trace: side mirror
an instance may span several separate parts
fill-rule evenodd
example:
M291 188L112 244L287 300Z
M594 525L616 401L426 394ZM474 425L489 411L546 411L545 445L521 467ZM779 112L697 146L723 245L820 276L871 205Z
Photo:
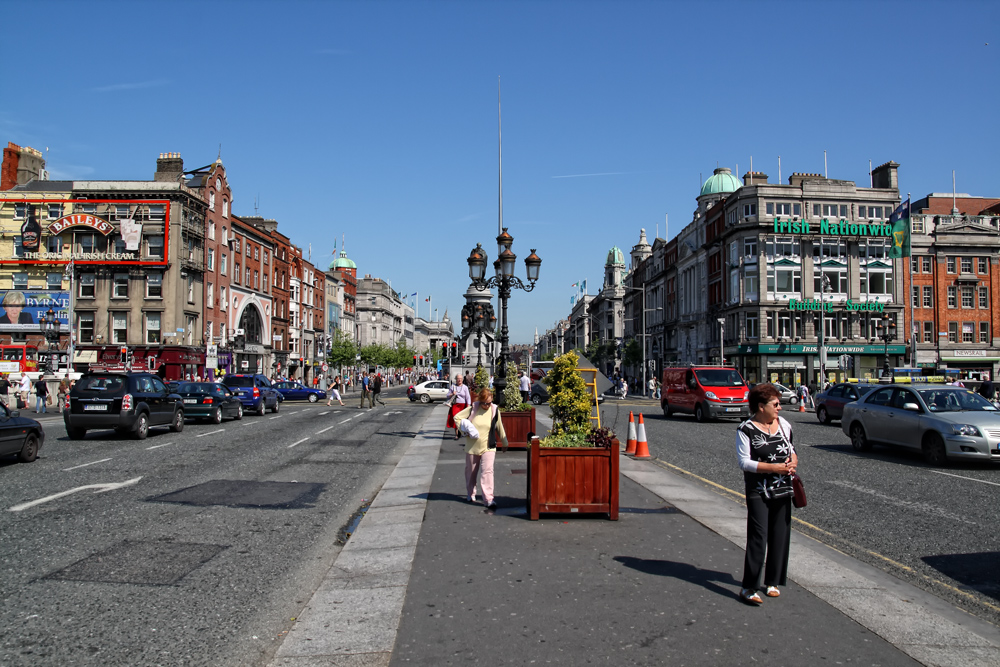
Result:
M912 402L908 402L904 404L903 409L909 411L920 412L920 408L918 404Z

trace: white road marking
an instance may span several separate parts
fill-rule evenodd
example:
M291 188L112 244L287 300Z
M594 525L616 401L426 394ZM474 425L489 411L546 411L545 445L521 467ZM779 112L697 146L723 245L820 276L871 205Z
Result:
M141 476L124 482L118 483L94 484L81 486L42 498L10 507L8 511L17 512L84 490L97 489L96 493L101 493L137 484L142 478Z
M333 428L333 426L328 426L330 427L325 428L315 434L317 435L321 434Z
M72 467L67 469L63 469L63 471L68 471L104 462L112 460L111 458L107 458L101 460Z
M343 424L352 420L355 417L352 417L339 422L339 424Z
M959 475L938 471L932 470L933 473L945 475L967 480L996 486L1000 486L1000 483L993 482L972 478L966 477Z
M214 434L224 432L225 429L219 429L217 430L197 435L196 437L198 438L203 437Z
M284 413L290 415L297 414L303 410L299 410L294 412L290 412Z
M288 448L292 448L303 442L304 442L310 438L306 437L288 446Z
M277 416L270 417L269 420L273 420L279 418L284 415L275 415Z
M165 443L163 444L156 445L149 447L145 449L150 450L167 446L168 446L174 443Z
M242 426L252 426L255 424L252 422L249 422L242 424Z
M976 523L942 508L929 503L901 500L895 497L842 480L831 480L830 483L878 498L886 503L909 510L913 510L949 519L956 522L972 525L977 525Z
M323 416L327 414L330 414L331 411L325 411L320 413L319 412L319 416Z

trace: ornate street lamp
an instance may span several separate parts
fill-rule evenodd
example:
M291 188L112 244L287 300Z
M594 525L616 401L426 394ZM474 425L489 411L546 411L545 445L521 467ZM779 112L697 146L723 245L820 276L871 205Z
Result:
M876 326L878 335L876 336L884 342L884 363L882 377L894 382L894 374L891 369L888 348L889 342L897 339L897 331L895 319L887 313L883 313L882 318L878 320Z
M56 316L54 310L50 307L42 317L40 323L46 341L49 354L48 358L49 372L55 372L57 364L51 351L54 344L58 347L61 323Z
M501 307L501 323L500 340L501 346L496 375L494 379L495 396L502 396L506 383L506 368L509 358L509 332L507 322L507 303L513 288L529 292L533 290L538 279L541 260L533 249L525 261L528 283L515 276L516 256L511 250L514 240L506 228L502 228L502 232L496 239L501 254L494 263L495 277L484 279L488 256L479 243L472 251L468 259L470 280L477 290L482 291L494 287L498 289L498 296ZM495 318L491 318L491 324L495 323Z

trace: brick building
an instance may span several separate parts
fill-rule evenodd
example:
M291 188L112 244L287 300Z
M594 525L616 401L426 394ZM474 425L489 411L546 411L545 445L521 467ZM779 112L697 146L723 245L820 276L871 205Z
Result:
M273 244L270 234L233 215L230 244L232 268L228 309L228 328L233 330L231 343L235 371L242 373L269 373L271 366L272 335L271 331L272 303L270 282L268 278L273 250Z

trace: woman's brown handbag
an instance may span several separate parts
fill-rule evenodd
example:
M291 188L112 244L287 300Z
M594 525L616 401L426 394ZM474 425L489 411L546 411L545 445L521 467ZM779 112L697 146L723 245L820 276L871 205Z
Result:
M804 485L801 478L796 473L792 473L790 476L793 490L793 507L800 508L806 507L807 501Z

